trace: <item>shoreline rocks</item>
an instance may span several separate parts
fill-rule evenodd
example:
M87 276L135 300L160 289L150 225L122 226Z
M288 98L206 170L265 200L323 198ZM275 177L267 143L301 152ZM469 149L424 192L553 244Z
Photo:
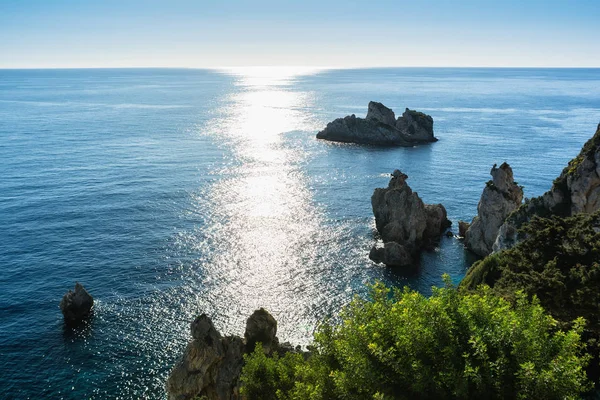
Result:
M554 215L562 217L567 217L582 213L590 214L600 209L600 123L595 133L585 144L577 157L573 158L554 181L550 190L541 196L527 200L507 218L500 228L493 246L493 251L497 252L514 246L523 239L518 231L521 226L529 221L535 216L546 217Z
M169 400L189 400L204 397L209 400L224 400L239 399L240 384L239 380L244 363L244 354L253 352L257 342L262 343L265 353L270 354L275 352L282 354L292 351L301 352L299 346L294 349L288 342L280 345L276 336L277 328L277 322L265 309L261 308L253 313L247 320L244 338L235 335L223 337L215 328L210 318L204 313L191 322L190 331L193 338L188 344L184 352L171 371L166 383L166 388Z
M418 195L406 183L407 175L398 170L395 170L387 188L376 188L372 196L371 201L377 229L381 235L384 244L383 248L375 246L371 249L369 256L372 261L390 266L408 266L414 264L414 258L420 250L438 240L443 232L451 225L444 206L440 204L424 204Z
M76 325L81 323L87 319L92 315L94 299L79 282L76 282L74 291L69 290L63 297L59 305L63 315L65 323L68 325Z
M474 253L480 256L484 257L491 254L499 229L509 215L520 206L523 199L523 189L513 180L513 172L510 166L505 162L498 168L495 163L490 172L492 180L488 181L484 189L478 204L478 214L472 221L470 225L464 234L464 242L466 247Z
M393 111L380 103L371 101L368 106L367 116L363 119L352 115L337 119L327 124L326 128L319 132L316 137L325 140L349 143L410 147L418 144L434 142L438 140L434 135L432 117L423 113L406 108L405 112L397 120Z

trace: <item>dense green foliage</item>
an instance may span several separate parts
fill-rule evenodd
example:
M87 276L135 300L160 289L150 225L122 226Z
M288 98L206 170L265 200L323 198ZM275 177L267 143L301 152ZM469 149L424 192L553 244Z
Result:
M596 332L600 330L600 232L596 231L600 225L600 213L590 215L582 214L567 218L542 218L536 217L522 227L521 232L526 239L513 248L492 255L475 264L461 283L461 287L473 289L482 283L492 286L495 293L507 298L514 297L514 293L520 290L529 295L538 297L542 306L553 316L561 322L567 323L582 315L588 322L588 329Z
M306 359L301 355L288 353L283 357L267 358L259 346L247 359L242 374L242 392L249 399L363 399L367 398L428 399L462 399L473 398L504 399L517 398L560 399L575 398L589 387L584 369L589 357L582 354L580 336L584 320L578 319L569 331L556 330L556 320L546 314L535 298L529 302L524 294L516 294L514 303L494 295L489 287L480 287L477 291L461 293L452 287L437 288L429 298L409 289L391 291L380 283L372 287L371 300L356 298L342 311L340 323L326 322L317 331L311 356Z

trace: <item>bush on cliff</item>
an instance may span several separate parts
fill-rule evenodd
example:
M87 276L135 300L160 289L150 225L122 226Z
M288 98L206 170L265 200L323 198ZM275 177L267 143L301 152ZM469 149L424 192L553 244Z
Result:
M593 214L579 214L573 217L563 218L556 217L546 218L535 217L519 231L527 238L513 248L494 254L474 264L461 283L461 288L472 289L483 283L493 287L495 293L510 299L519 290L530 296L537 295L541 304L554 318L566 324L582 315L588 322L587 329L598 334L600 327L600 212Z
M392 291L379 283L372 287L370 301L356 298L341 312L341 323L325 322L317 331L312 355L307 359L297 354L288 354L284 357L267 358L260 347L246 358L246 364L242 372L242 392L250 399L388 399L464 399L473 398L506 399L517 398L562 399L575 398L590 387L584 372L589 356L583 355L580 337L584 321L579 318L568 332L557 330L555 320L544 312L537 299L529 301L524 294L517 293L513 303L494 295L489 287L482 286L476 292L460 293L454 287L436 288L429 298L407 288Z

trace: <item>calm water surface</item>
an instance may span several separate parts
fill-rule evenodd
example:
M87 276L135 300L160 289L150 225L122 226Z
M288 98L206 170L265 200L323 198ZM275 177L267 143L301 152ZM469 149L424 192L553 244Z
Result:
M443 238L435 251L424 253L417 271L407 274L372 264L366 255L376 240L370 202L373 188L386 186L391 170L398 168L409 175L409 184L427 202L443 202L452 221L471 220L493 163L509 162L527 197L540 195L593 133L600 119L600 70L486 69L392 69L313 71L251 69L223 71L150 69L146 70L0 70L0 360L0 398L163 398L165 376L188 340L188 322L201 312L209 313L222 333L242 335L246 317L259 306L269 309L278 321L280 340L307 344L318 319L335 312L355 294L365 295L365 283L379 279L391 285L408 285L427 294L446 272L458 283L473 260L456 239ZM331 119L353 113L364 117L369 100L381 101L400 114L407 106L433 115L438 142L428 146L390 149L316 141L315 134ZM96 316L87 330L77 332L64 328L58 304L63 293L78 280L96 297Z

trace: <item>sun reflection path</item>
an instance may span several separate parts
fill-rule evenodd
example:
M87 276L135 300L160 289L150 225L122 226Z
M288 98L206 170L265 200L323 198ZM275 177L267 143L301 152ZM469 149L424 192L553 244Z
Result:
M208 275L218 277L219 283L207 292L208 301L218 315L223 330L228 333L241 333L246 319L255 308L266 307L279 322L279 335L281 339L304 343L310 340L317 313L312 308L328 301L310 266L319 264L319 248L326 239L322 227L322 216L314 205L307 181L300 167L304 154L285 143L285 133L293 131L314 131L318 128L304 110L311 103L311 93L290 89L288 85L300 70L283 69L274 74L269 69L252 69L244 71L230 72L236 77L239 88L230 100L230 106L221 111L223 118L215 118L207 134L216 135L232 153L232 166L222 173L223 178L215 183L206 194L210 224L199 243L210 255L202 266Z

